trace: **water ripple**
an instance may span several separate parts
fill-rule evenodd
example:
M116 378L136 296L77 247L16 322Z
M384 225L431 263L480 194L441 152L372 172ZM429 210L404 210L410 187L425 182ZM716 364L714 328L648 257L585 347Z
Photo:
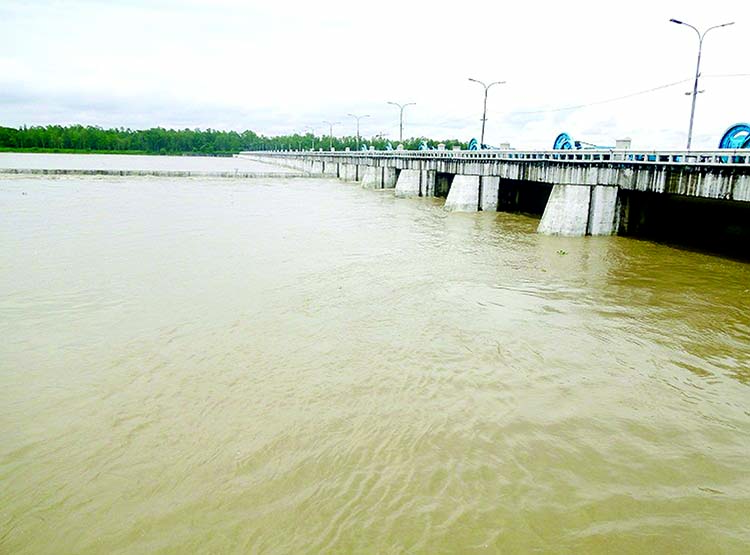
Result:
M446 214L439 199L402 200L331 180L220 182L204 180L12 179L0 183L0 392L0 550L17 553L58 552L429 553L524 552L743 552L750 539L744 517L750 510L750 480L747 469L750 302L747 265L626 238L558 238L535 235L536 220L512 214Z

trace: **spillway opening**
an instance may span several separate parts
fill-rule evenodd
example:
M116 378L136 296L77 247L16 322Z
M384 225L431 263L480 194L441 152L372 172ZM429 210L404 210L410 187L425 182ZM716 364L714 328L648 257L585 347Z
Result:
M726 200L698 198L678 195L619 190L620 212L619 234L648 239L674 245L746 260L750 260L750 203Z
M435 197L447 197L449 192L452 181L455 175L450 173L437 172L435 179Z
M523 213L538 216L543 214L553 186L549 184L527 181L503 179L501 177L500 181L498 195L498 211Z

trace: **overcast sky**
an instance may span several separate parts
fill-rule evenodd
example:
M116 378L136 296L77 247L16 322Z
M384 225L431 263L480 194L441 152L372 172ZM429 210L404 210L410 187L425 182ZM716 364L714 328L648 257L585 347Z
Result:
M734 20L737 24L709 32L704 43L701 80L692 147L715 148L723 131L735 122L750 120L750 0L632 0L620 2L584 1L421 1L155 0L0 0L0 126L86 123L110 127L146 128L154 126L251 130L269 135L297 132L310 125L319 135L329 132L322 120L338 121L334 134L355 134L353 113L371 115L361 121L363 135L383 134L398 139L398 110L385 101L418 103L405 109L405 135L467 140L480 134L483 88L467 78L508 82L490 89L485 143L509 142L515 148L550 148L556 135L565 130L576 139L607 146L626 136L633 139L633 149L685 148L691 99L683 93L692 89L698 41L693 29L668 22L673 17L703 28ZM613 99L681 81L685 82L630 98L568 110L553 110Z

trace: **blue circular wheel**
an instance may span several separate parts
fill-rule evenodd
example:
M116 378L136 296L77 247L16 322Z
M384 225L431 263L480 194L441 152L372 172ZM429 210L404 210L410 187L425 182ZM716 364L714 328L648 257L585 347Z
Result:
M575 148L575 145L571 137L566 133L560 133L554 141L553 150L571 150Z
M750 148L750 126L746 123L739 123L732 126L725 132L720 141L719 146L720 149L735 149Z

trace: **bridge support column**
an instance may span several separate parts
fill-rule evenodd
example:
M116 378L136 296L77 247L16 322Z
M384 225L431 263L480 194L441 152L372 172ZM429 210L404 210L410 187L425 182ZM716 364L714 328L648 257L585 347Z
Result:
M421 182L420 187L420 196L427 197L435 197L436 179L437 175L436 171L432 170L422 170L420 173Z
M479 210L479 200L480 180L480 176L455 175L452 182L445 204L445 208L452 211L475 212Z
M600 235L612 235L617 233L619 223L618 188L610 186L593 186L591 190L590 208L589 213L588 233L595 236Z
M480 193L479 206L480 210L496 212L498 209L498 198L500 177L480 177Z
M310 172L314 174L323 174L323 172L324 166L322 161L313 160L311 163Z
M397 169L390 167L383 167L383 188L395 188L397 181Z
M537 231L546 234L573 236L596 235L611 235L616 233L619 225L618 194L618 188L614 186L589 185L554 185Z
M420 195L421 174L424 173L419 170L403 169L399 174L395 189L395 196L400 198L415 197L421 196Z
M338 177L339 173L338 172L338 163L325 161L323 164L323 175L333 177Z
M549 198L537 231L542 234L572 236L583 236L587 234L591 191L591 186L565 185L554 185Z
M358 171L359 167L357 165L349 164L339 164L339 178L345 181L358 181Z
M383 188L383 167L367 166L362 179L362 184L363 188L374 189L379 189Z

